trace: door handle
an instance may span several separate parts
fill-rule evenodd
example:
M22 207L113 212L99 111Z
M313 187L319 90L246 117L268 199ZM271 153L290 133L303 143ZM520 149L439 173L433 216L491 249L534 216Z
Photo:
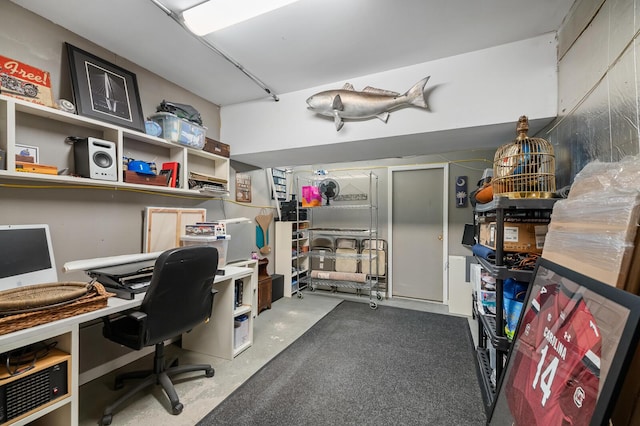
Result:
M438 240L443 241L443 235L439 235L438 238Z

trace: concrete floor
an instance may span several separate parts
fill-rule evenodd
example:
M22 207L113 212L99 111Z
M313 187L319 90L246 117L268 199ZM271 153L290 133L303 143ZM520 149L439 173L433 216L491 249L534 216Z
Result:
M183 350L173 344L166 348L168 357L180 356L180 364L209 363L215 368L214 378L207 378L201 373L179 376L174 382L180 400L184 405L184 411L178 416L172 416L169 402L161 387L157 386L150 392L141 392L127 404L114 413L112 425L194 425L223 400L234 390L329 312L343 299L368 303L368 297L339 293L335 294L321 291L305 292L303 298L282 298L272 304L272 308L261 312L254 322L254 341L252 346L231 361ZM90 382L80 387L80 402L79 425L96 425L102 416L102 410L130 387L135 381L127 385L120 391L113 391L113 379L115 374L126 370L118 370ZM379 301L379 305L391 306L447 314L448 310L446 305L396 298ZM123 368L130 370L150 368L153 359L148 356Z

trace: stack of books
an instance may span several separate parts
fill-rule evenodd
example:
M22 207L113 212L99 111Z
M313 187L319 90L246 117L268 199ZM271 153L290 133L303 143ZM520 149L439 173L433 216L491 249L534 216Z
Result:
M227 187L228 181L224 179L219 178L204 173L196 172L189 172L188 182L189 184L189 188L199 190L215 192L227 192Z
M236 280L234 284L234 308L237 308L243 305L243 296L244 284L242 280Z

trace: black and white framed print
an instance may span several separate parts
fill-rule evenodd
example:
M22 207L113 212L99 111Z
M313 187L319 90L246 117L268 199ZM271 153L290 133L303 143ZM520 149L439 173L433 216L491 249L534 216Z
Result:
M116 125L144 132L145 128L137 82L135 74L76 47L66 43L71 75L74 100L78 114L84 116L104 121Z

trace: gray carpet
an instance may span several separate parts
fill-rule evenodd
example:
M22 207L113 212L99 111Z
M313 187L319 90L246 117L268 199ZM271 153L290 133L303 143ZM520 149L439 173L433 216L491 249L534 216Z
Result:
M365 303L344 301L253 376L199 422L198 426L223 425L485 425L486 419L475 368L475 357L467 320L463 318L383 306L374 311Z

